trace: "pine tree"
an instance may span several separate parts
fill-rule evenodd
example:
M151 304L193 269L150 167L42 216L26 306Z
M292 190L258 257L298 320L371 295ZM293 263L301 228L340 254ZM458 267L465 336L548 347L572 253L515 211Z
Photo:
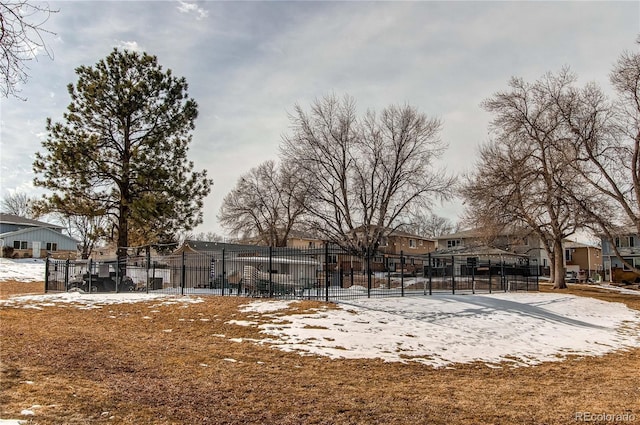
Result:
M186 157L197 112L197 103L188 96L186 79L173 76L171 70L163 71L155 56L115 49L112 53L92 67L80 66L75 70L79 81L68 86L71 101L61 123L47 119L47 139L42 143L46 152L37 154L34 162L35 184L51 190L53 194L44 198L50 210L82 215L103 214L110 218L118 245L118 258L125 257L131 234L136 236L136 244L165 242L167 237L179 231L192 229L202 221L201 208L213 182L206 177L206 170L199 172L193 171L194 165Z

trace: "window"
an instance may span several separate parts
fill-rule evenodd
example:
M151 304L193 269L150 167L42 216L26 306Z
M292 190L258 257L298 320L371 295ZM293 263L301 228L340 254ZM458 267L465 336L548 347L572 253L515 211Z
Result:
M456 247L461 245L461 241L458 239L454 240L448 240L447 243L447 248L451 248Z
M388 238L386 237L381 237L380 239L380 243L379 245L380 247L384 247L388 246Z
M635 263L634 258L624 258L624 260L635 268L638 269L638 265ZM627 265L623 263L623 270L626 271L632 271L632 269L627 266Z
M13 246L14 249L28 249L28 245L27 241L16 241L18 240L14 241Z
M621 248L634 247L635 245L635 237L633 236L626 236L622 237L616 237L614 241L615 242L615 246Z
M565 261L570 262L572 261L572 254L573 250L571 249L565 249Z
M412 248L416 248L417 244L416 246L416 240L414 239L409 239L409 247Z
M46 245L46 250L49 251L57 251L57 243L49 242L47 242Z

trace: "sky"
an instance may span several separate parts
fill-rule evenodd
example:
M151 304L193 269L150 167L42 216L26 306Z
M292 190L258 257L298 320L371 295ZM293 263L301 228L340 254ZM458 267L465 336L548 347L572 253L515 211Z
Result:
M188 156L198 170L206 169L215 183L204 204L202 224L194 231L226 234L216 221L221 202L243 173L269 159L277 159L280 142L289 129L289 114L297 103L306 109L316 99L329 94L353 96L360 114L395 104L409 104L444 123L439 137L450 147L436 165L457 175L472 170L479 145L488 141L491 116L480 108L481 101L506 88L512 75L533 82L547 72L556 72L567 65L579 76L581 84L594 81L609 91L608 74L621 52L639 48L635 41L640 33L640 2L342 2L262 1L258 2L178 1L50 1L50 7L59 10L44 26L54 34L44 37L54 59L42 55L29 63L29 81L20 88L23 99L0 98L0 198L17 191L38 197L43 190L34 188L32 165L36 152L42 152L47 117L60 122L70 100L66 86L77 81L75 70L80 65L93 66L116 47L142 51L157 56L160 65L188 81L189 95L197 101L199 113ZM461 200L431 206L434 213L456 222L463 208Z

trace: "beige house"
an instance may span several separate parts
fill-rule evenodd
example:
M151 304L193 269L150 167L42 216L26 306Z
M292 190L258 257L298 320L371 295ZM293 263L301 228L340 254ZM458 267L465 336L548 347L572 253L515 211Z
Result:
M436 250L436 241L433 239L405 232L397 230L393 230L388 236L382 238L379 247L379 251L383 254L388 254L399 255L402 253L405 255L414 255L427 254Z
M315 249L324 247L325 242L318 238L308 233L293 230L289 232L287 240L287 247L291 248L302 249Z
M600 247L572 241L564 240L564 261L567 272L575 272L578 280L584 280L598 276L602 276L603 263L602 258L602 251Z
M540 275L548 275L550 270L550 261L543 244L540 238L524 230L515 230L507 232L501 232L497 234L488 232L481 229L471 229L441 236L437 238L437 251L459 248L496 248L506 252L512 253L517 256L526 256L529 260L531 265L538 265Z

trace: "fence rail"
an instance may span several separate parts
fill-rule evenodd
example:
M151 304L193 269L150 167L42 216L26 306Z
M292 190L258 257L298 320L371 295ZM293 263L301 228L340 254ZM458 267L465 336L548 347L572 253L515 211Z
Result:
M166 256L132 256L123 261L94 261L46 260L46 291L124 292L139 291L178 294L214 294L224 296L244 296L295 299L316 299L325 301L363 297L386 297L412 295L431 295L435 293L488 293L500 291L523 291L538 290L538 270L523 259L510 261L448 256L439 256L435 254L411 255L399 254L353 255L343 250L327 247L305 250L282 248L226 249L204 252L187 252Z

